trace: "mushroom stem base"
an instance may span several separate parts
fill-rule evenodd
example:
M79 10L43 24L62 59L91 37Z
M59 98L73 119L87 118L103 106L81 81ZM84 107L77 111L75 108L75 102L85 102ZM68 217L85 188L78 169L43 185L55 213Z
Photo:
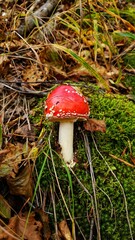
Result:
M76 164L73 161L73 139L74 123L72 122L60 122L59 129L59 143L61 147L61 151L63 158L65 162L68 166L72 167Z

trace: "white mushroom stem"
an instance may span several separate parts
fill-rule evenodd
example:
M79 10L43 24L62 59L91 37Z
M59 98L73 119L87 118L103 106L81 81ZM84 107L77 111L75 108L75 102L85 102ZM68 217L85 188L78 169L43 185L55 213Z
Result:
M65 162L68 166L72 167L76 164L73 161L73 136L74 126L74 122L72 121L67 121L69 122L62 121L64 122L60 122L59 129L59 143L61 147L61 151L63 158Z

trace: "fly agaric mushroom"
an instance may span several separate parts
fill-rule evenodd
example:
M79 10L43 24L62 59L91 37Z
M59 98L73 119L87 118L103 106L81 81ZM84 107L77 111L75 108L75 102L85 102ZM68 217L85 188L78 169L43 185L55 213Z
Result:
M45 108L44 113L47 119L51 121L60 122L59 127L59 138L58 140L61 147L61 151L63 158L65 162L69 167L73 167L75 164L73 160L73 139L74 123L78 120L87 120L87 119L89 115L89 107L86 98L75 88L69 85L62 85L57 87L49 94L45 103Z

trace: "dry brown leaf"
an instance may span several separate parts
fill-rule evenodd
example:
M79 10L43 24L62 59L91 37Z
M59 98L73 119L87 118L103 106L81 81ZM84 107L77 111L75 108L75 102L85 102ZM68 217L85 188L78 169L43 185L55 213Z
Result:
M31 213L28 219L28 224L27 221L27 214L19 214L19 219L17 216L17 223L15 227L16 233L20 236L24 235L24 239L31 240L38 240L42 239L41 236L42 223L41 222L36 220L35 217L35 213Z
M8 185L9 185L10 193L14 195L22 195L26 198L31 198L33 194L33 185L32 176L32 172L31 168L32 168L28 163L19 174L15 177L10 176L10 175L6 177L7 181Z
M35 218L35 214L36 213L32 212L29 217L27 213L22 214L22 213L13 217L9 220L9 222L8 226L4 227L4 231L0 233L0 240L6 239L7 240L12 240L17 239L16 237L18 236L21 238L23 235L23 239L32 240L41 240L42 238L41 229L42 231L42 224L41 222L36 220ZM15 236L15 239L14 237Z
M49 240L51 236L51 233L49 225L49 219L47 213L46 214L43 210L42 212L42 209L37 209L36 212L37 213L40 215L40 218L43 225L43 231L42 229L43 235L43 239L45 240Z
M18 127L15 131L15 135L16 134L24 138L27 138L25 137L29 138L29 141L34 141L35 139L36 134L35 133L35 129L32 125L31 128L31 130L29 130L29 128L28 124Z
M24 42L23 41L19 39L19 40L14 39L13 41L5 41L0 43L0 47L6 49L10 50L9 49L11 50L9 51L13 50L11 51L15 51L19 48L24 46Z
M71 233L67 224L66 220L64 220L60 222L58 226L62 236L64 239L65 240L73 240L72 235L71 237Z
M10 150L6 149L2 149L4 150L0 150L0 155L1 157L6 154L10 152Z
M8 55L1 55L0 58L0 66L3 65L5 64L3 63L9 62L9 60L7 56Z
M119 73L119 70L115 67L113 65L108 67L109 69L108 71L107 68L98 64L99 63L94 63L93 61L87 60L87 61L92 68L106 80L106 81L109 85L109 82L107 82L109 79L114 79L114 81L117 77ZM67 73L68 77L75 77L79 78L80 76L83 77L89 76L93 76L93 74L88 71L84 66L80 65L79 66L75 66L75 67L71 69L73 70ZM101 84L101 82L97 82L97 84Z
M10 175L14 176L18 171L18 167L19 163L23 162L22 161L23 147L24 146L20 143L17 143L16 145L9 143L5 146L7 147L3 150L2 155L0 159L0 177L4 177L5 176Z
M48 69L46 65L44 71L45 74L43 76L43 71L41 71L41 70L37 64L32 64L34 65L28 66L29 67L25 69L22 74L23 76L23 81L28 82L26 83L31 83L30 87L31 86L36 86L40 84L42 83L40 82L44 82L47 78L49 69L48 71Z
M89 131L92 132L98 131L102 132L106 132L106 125L104 120L99 120L92 118L94 119L90 118L92 119L88 119L84 124L84 128Z
M10 62L8 57L6 56L8 55L4 55L4 54L0 56L0 71L2 75L2 76L6 75L7 72L9 67Z

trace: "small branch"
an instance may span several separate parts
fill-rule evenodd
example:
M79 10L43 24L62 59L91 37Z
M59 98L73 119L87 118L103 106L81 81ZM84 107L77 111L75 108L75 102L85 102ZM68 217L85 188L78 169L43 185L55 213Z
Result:
M112 154L109 154L109 156L110 156L114 159L118 160L123 163L130 167L135 168L135 165L132 164L116 156Z
M51 12L55 9L59 2L59 0L46 0L48 1L39 8L39 9L34 12L32 12L29 16L28 14L25 18L25 23L21 24L17 32L21 35L24 35L25 32L31 31L36 24L36 21L42 20L49 16L50 16Z
M91 152L89 144L89 142L87 134L82 132L83 133L84 141L85 145L86 153L88 159L90 170L91 178L92 182L93 194L94 198L95 212L96 216L94 217L96 217L95 222L97 230L97 240L101 240L100 227L99 215L97 202L96 191L96 182L94 174L93 166L92 165Z
M124 51L114 58L112 62L113 62L124 56L128 53L132 51L135 47L135 42L134 40L131 44L130 46L129 44L129 48L128 46Z
M12 90L21 94L31 95L35 95L41 97L45 96L48 94L45 92L37 91L29 90L25 91L20 87L13 87L8 85L8 84L1 82L0 81L0 85L2 85L2 86L7 88L8 89Z
M91 219L90 229L90 233L89 240L92 240L93 238L93 234L94 222L94 218Z

